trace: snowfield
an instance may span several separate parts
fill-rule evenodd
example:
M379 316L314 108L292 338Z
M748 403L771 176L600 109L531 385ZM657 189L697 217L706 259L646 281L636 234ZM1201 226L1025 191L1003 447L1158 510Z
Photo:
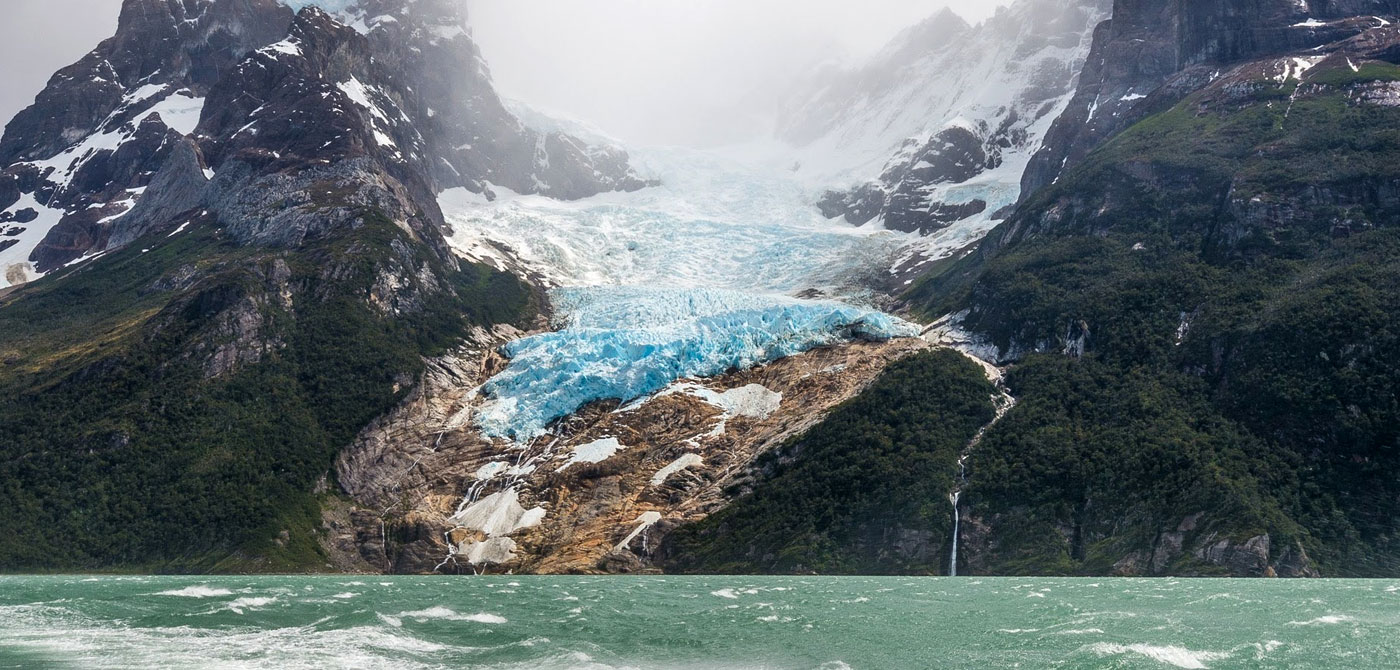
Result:
M859 228L823 218L814 205L821 192L786 173L721 153L678 148L633 151L633 163L641 174L662 179L662 185L633 193L610 193L571 203L538 196L521 196L497 186L495 202L460 188L447 191L439 198L459 251L469 258L499 262L513 256L557 286L630 285L724 288L785 294L812 288L833 292L854 287L862 277L916 238L871 226Z

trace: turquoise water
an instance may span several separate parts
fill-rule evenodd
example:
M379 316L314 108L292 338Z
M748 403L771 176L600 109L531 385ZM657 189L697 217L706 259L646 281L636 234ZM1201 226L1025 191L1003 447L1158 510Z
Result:
M1400 668L1400 581L1315 581L660 577L652 578L180 577L0 577L0 668L337 668L801 670L967 668Z

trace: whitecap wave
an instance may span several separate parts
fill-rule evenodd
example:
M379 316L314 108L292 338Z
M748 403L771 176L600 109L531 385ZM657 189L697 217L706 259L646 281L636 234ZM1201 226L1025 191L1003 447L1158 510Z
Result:
M205 598L231 596L234 592L225 588L218 588L200 585L158 592L154 595L165 596L196 598Z
M1209 670L1207 663L1227 659L1231 654L1221 652L1192 650L1177 646L1160 646L1141 643L1124 645L1111 643L1098 643L1089 648L1092 652L1100 656L1136 655L1169 665L1190 670Z
M1324 615L1310 620L1302 621L1290 621L1287 625L1294 626L1307 626L1330 625L1353 622L1356 620L1353 617L1345 615Z
M396 619L412 619L422 621L429 620L462 621L497 625L509 623L507 619L498 615L487 613L461 614L449 608L441 606L434 606L422 610L402 612L397 615Z
M251 596L238 598L225 605L224 609L240 614L250 610L260 610L278 601L277 597L261 597Z

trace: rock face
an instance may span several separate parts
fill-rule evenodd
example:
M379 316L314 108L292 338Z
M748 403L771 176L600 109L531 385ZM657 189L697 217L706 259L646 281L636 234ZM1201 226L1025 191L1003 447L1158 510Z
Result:
M32 105L9 123L0 144L0 171L17 179L41 216L26 224L10 226L2 232L22 242L0 253L0 267L24 281L108 245L112 221L129 209L196 124L206 95L226 71L255 49L284 37L294 15L290 9L274 0L126 0L116 34L78 62L58 72Z
M1092 49L1072 101L1047 134L1043 145L1026 170L1022 185L1022 198L1033 194L1082 161L1087 154L1118 133L1150 115L1165 110L1221 74L1221 68L1248 61L1291 54L1306 55L1319 46L1337 43L1383 24L1383 20L1374 17L1400 14L1400 3L1393 0L1115 0L1112 17L1095 31Z
M1039 148L1043 133L1070 98L1095 25L1106 16L1106 3L1095 0L1022 0L974 28L948 10L901 35L867 66L852 72L826 72L811 85L816 92L796 95L780 125L782 138L805 154L798 171L841 188L828 191L819 204L825 215L859 225L878 220L891 230L931 235L952 227L969 228L958 247L980 236L1016 200L1020 175L1029 156ZM820 158L822 154L841 155L841 161Z
M620 408L614 402L594 405L559 424L553 433L524 447L483 438L472 424L473 409L484 400L469 393L503 364L491 345L515 333L482 333L464 350L434 362L417 390L394 411L369 427L339 459L337 477L360 510L348 516L327 514L328 537L347 539L330 548L345 561L362 560L361 569L407 573L493 571L563 574L653 571L652 556L667 531L686 521L695 521L728 503L728 485L760 454L811 427L831 408L862 390L892 361L927 346L919 340L851 344L809 352L762 367L717 378L678 384L657 396Z
M568 199L648 185L628 168L626 154L615 148L591 147L567 135L532 131L506 110L492 88L488 72L467 30L459 4L450 0L365 0L333 16L311 6L298 14L278 0L126 0L116 35L77 63L59 72L34 103L7 126L0 148L0 236L14 241L0 252L5 286L34 278L88 254L121 246L197 207L223 203L261 177L368 156L406 189L407 196L428 204L439 190L459 186L490 194L492 186ZM231 172L201 196L199 181ZM433 204L421 214L430 222L442 223ZM143 203L147 189L158 202Z

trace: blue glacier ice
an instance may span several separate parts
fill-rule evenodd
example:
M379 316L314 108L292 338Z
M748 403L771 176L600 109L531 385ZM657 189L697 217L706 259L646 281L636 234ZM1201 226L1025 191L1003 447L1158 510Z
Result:
M525 442L543 433L551 422L599 399L631 400L653 394L678 379L710 376L771 361L818 347L856 338L884 339L918 333L914 325L858 305L863 287L888 280L886 270L910 238L872 226L858 228L825 219L812 203L820 196L788 174L721 154L677 148L636 150L632 156L644 175L660 177L662 186L568 202L498 190L494 201L457 189L440 197L459 254L492 263L504 259L522 262L556 288L550 292L559 331L518 341L505 348L512 359L506 370L482 386L487 398L475 415L477 424L488 435ZM787 298L815 290L824 295L850 297L855 304Z
M478 424L486 435L525 441L543 434L550 422L570 414L592 402L605 399L628 401L656 393L679 379L712 376L765 363L830 344L857 339L880 340L919 335L917 326L883 313L833 301L805 301L778 295L762 295L715 289L646 288L633 286L559 289L552 295L566 322L561 330L514 341L505 348L511 364L482 388L491 398L477 415Z

